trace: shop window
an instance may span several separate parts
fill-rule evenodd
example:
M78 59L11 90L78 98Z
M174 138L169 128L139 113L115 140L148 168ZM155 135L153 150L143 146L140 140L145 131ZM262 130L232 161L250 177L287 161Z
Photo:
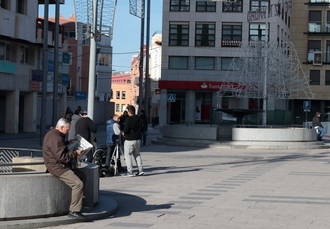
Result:
M185 56L169 56L169 69L174 69L183 70L188 69L188 67L189 57Z
M223 0L222 11L225 12L242 12L243 10L243 0L225 0L224 2Z
M116 91L116 99L120 99L120 91Z
M190 8L190 0L170 0L170 11L174 11L189 12Z
M172 46L188 46L189 44L189 23L182 23L170 22L169 35L169 45Z
M214 1L209 1L203 0L201 1L196 1L196 12L216 12L216 2Z
M16 1L17 9L17 13L23 14L27 14L27 0L18 0Z
M195 34L195 46L200 47L214 47L215 45L215 23L196 23Z
M239 71L241 68L241 59L237 57L221 57L221 71Z
M320 85L320 70L310 70L310 85Z
M214 70L215 68L215 57L195 57L195 69L198 70Z
M10 0L0 0L0 6L1 8L9 10L10 8Z
M122 91L122 99L126 99L126 91Z

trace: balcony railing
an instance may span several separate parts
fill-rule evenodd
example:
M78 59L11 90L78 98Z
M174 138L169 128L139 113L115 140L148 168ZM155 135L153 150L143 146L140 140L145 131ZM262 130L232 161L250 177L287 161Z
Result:
M221 42L221 46L224 47L241 47L241 45L242 41L232 40L222 40Z
M326 64L330 64L330 52L312 51L311 51L307 53L307 63L310 64L319 65Z
M308 25L308 33L330 33L330 23L313 22L310 22Z
M317 5L315 6L320 5L328 5L330 4L330 0L310 0L306 3L304 4L309 5Z

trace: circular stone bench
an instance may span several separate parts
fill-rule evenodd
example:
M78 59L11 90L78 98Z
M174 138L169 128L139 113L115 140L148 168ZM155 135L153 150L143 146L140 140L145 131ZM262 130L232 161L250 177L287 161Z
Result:
M24 218L32 218L50 216L62 215L68 212L71 196L71 189L61 181L48 173L43 173L39 174L11 175L0 175L0 220L6 220Z
M284 128L252 128L236 127L232 129L232 141L245 141L268 142L312 142L317 140L317 136L314 129L304 128L290 128L292 127Z

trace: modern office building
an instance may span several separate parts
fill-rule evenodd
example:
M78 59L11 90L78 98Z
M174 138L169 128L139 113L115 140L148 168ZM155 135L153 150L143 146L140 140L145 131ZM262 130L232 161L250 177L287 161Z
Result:
M160 99L160 125L180 123L192 124L197 123L212 123L215 117L221 119L220 115L214 113L215 108L242 109L263 109L259 106L260 102L250 98L220 97L218 92L229 72L239 71L240 69L233 66L232 62L237 62L246 54L246 49L252 41L267 41L280 46L290 37L289 30L291 23L291 9L284 3L276 1L260 0L210 1L200 0L163 0L162 61L162 73L159 85L161 90ZM268 110L287 109L287 103L270 102Z

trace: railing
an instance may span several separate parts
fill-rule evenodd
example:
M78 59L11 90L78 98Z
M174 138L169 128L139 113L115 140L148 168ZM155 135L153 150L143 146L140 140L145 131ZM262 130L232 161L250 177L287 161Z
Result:
M309 5L326 5L330 4L330 0L311 0L307 3L305 4Z
M330 23L314 22L309 22L308 27L308 32L311 33L330 33Z

